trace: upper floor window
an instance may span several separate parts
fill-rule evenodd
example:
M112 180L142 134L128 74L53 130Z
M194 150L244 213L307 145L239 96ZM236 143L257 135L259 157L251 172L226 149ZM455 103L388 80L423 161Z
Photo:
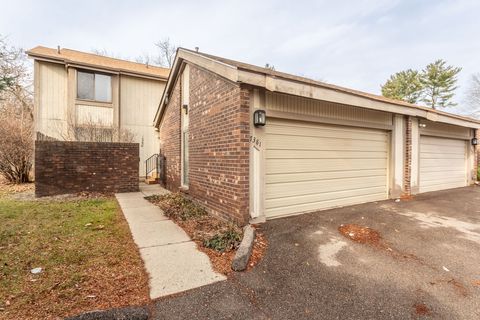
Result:
M77 71L77 99L92 100L102 102L111 102L112 89L111 80L111 76L103 74L84 71Z

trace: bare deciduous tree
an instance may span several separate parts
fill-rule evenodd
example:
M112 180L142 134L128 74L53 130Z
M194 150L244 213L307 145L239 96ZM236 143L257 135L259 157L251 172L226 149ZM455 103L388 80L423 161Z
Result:
M22 183L30 181L30 173L33 161L33 121L30 115L25 113L19 112L19 105L18 101L14 96L10 96L9 98L2 100L2 110L0 114L0 174L4 176L8 181L15 183Z
M155 46L159 49L159 53L157 57L156 58L155 63L159 64L161 66L171 68L173 64L175 57L176 52L177 50L177 46L172 43L169 38L164 38L164 39L155 43Z
M68 141L99 142L119 142L130 143L135 142L135 134L130 130L124 128L120 128L105 124L101 121L90 118L89 119L83 120L81 124L76 124L70 123L67 127L67 131L58 130L61 140Z
M20 183L30 181L30 172L33 160L33 104L32 95L30 90L31 84L31 75L26 64L26 58L23 49L14 47L9 44L5 38L0 37L0 174L4 176L9 182Z
M472 75L470 85L467 92L467 101L471 108L475 111L479 111L480 109L480 73Z

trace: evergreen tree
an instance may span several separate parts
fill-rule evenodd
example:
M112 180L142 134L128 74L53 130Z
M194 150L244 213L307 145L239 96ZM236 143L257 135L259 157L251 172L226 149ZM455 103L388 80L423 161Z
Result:
M401 100L414 104L417 103L422 93L423 86L420 80L420 75L418 71L410 69L404 71L398 72L391 76L387 81L381 88L383 96L394 99Z
M454 92L457 88L456 83L458 74L461 70L461 68L448 65L447 66L445 61L441 59L429 64L425 69L422 70L420 82L421 81L423 88L422 100L425 104L433 109L440 107L442 108L457 105L452 100Z

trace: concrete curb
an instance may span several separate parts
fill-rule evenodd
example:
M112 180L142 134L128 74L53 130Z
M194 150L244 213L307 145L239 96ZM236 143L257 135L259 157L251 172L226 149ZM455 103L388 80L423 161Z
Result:
M251 225L247 225L244 229L244 233L242 241L237 251L232 263L232 269L235 271L242 271L246 269L248 264L249 259L251 255L255 238L255 229Z
M149 320L149 312L147 307L126 307L124 308L117 308L108 310L100 311L93 311L84 313L76 316L65 318L65 320Z

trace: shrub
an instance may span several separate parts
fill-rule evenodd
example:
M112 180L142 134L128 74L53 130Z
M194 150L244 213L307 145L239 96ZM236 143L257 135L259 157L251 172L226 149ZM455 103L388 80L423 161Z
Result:
M164 213L167 217L184 221L193 218L205 216L208 214L204 209L197 205L191 200L186 198L178 193L171 193L167 194L158 196L158 195L147 197L147 200L157 203L164 211Z
M221 231L217 233L211 237L203 241L204 246L211 249L222 252L229 251L236 249L240 244L242 237L240 230L235 225L230 225L227 230Z

